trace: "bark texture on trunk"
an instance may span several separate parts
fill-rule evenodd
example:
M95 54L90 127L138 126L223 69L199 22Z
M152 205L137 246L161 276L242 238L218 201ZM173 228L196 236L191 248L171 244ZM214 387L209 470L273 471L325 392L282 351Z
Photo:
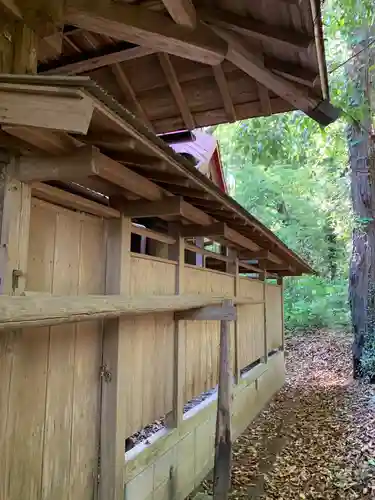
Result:
M372 347L375 347L375 172L372 151L371 129L370 92L367 75L370 60L368 51L364 50L361 55L354 58L349 76L355 85L357 94L355 98L356 104L363 107L363 118L360 123L354 123L348 127L348 140L350 159L351 191L353 210L355 220L353 234L353 242L349 281L349 299L354 337L353 346L353 373L355 378L360 378L366 375L375 380L375 373L368 362ZM354 49L355 54L367 44L367 39L362 45Z

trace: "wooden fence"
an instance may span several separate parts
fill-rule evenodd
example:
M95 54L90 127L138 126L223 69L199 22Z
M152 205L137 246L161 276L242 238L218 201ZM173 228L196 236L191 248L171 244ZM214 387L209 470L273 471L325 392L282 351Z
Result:
M0 333L0 500L59 500L66 499L91 500L97 488L102 382L100 375L102 367L103 321L81 323ZM119 355L122 368L120 398L126 414L123 436L127 437L173 410L175 385L176 361L183 367L179 390L183 392L179 400L185 403L202 392L214 387L218 383L219 322L211 321L200 322L184 321L180 326L184 332L180 355L176 360L174 349L175 322L171 312L119 319L122 339ZM31 209L26 290L64 295L99 294L106 292L106 243L108 231L107 223L101 218L83 214L33 199ZM282 347L282 288L277 285L197 267L184 265L184 293L207 293L232 296L237 292L239 296L261 301L265 298L265 304L239 306L237 326L232 327L232 365L237 374L248 365L265 362L269 352ZM134 295L170 295L176 292L176 262L132 253L130 259L129 294Z

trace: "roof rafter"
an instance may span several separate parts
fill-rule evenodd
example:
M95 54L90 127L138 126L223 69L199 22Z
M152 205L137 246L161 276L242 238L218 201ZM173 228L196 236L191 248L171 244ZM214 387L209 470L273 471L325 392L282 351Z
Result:
M121 40L125 40L160 51L212 65L220 63L224 59L227 49L227 44L216 35L205 25L199 23L194 30L175 24L173 20L160 13L142 7L117 3L111 3L102 7L94 4L82 6L76 5L73 0L69 0L65 13L65 22L88 30L97 33Z
M224 38L229 43L229 50L227 55L227 59L262 85L275 93L294 106L294 107L303 111L319 123L326 126L337 118L337 110L330 103L309 94L307 90L295 85L294 83L279 76L274 73L265 66L262 57L252 52L247 46L243 38L228 30L221 28L213 27L214 31Z
M308 48L313 41L313 37L309 36L304 33L295 31L289 28L285 29L267 24L255 19L250 18L249 16L245 17L226 11L215 9L204 8L198 10L199 16L204 20L216 26L232 30L243 35L251 36L262 41L272 41L281 44L285 44L289 47L299 50Z
M125 95L126 99L131 101L136 110L139 117L152 131L153 129L152 125L145 111L137 98L134 90L131 84L124 71L119 64L115 64L110 67L120 88Z
M178 24L186 26L192 28L194 28L196 24L196 11L194 6L191 0L162 0L165 7L174 21Z
M165 53L159 53L158 56L160 64L163 70L169 86L182 116L187 129L194 129L195 125L193 117L190 111L176 74L170 59L169 55Z
M228 83L226 79L225 74L221 65L213 66L213 73L221 95L226 113L230 121L237 121L236 113L232 99L230 93Z

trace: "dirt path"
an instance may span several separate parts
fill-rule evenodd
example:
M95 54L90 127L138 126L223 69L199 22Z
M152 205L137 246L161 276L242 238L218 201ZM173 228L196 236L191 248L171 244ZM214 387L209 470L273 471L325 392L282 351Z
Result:
M233 485L231 499L275 499L279 500L320 499L375 499L375 387L351 381L350 340L348 336L323 332L304 337L291 340L287 343L287 364L288 376L286 385L257 419L237 441L234 448Z

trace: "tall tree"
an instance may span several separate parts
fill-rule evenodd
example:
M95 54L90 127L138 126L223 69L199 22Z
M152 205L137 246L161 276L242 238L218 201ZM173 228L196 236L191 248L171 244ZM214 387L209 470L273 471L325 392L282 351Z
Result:
M355 379L367 375L375 381L375 229L375 166L373 162L372 114L371 103L371 80L369 70L372 66L375 52L372 48L370 30L365 28L357 37L356 42L353 46L353 56L348 67L348 76L353 86L351 103L360 112L359 120L355 119L348 127L348 141L350 165L351 193L355 223L353 234L353 244L350 268L349 291L349 299L354 337L353 348L353 371Z

